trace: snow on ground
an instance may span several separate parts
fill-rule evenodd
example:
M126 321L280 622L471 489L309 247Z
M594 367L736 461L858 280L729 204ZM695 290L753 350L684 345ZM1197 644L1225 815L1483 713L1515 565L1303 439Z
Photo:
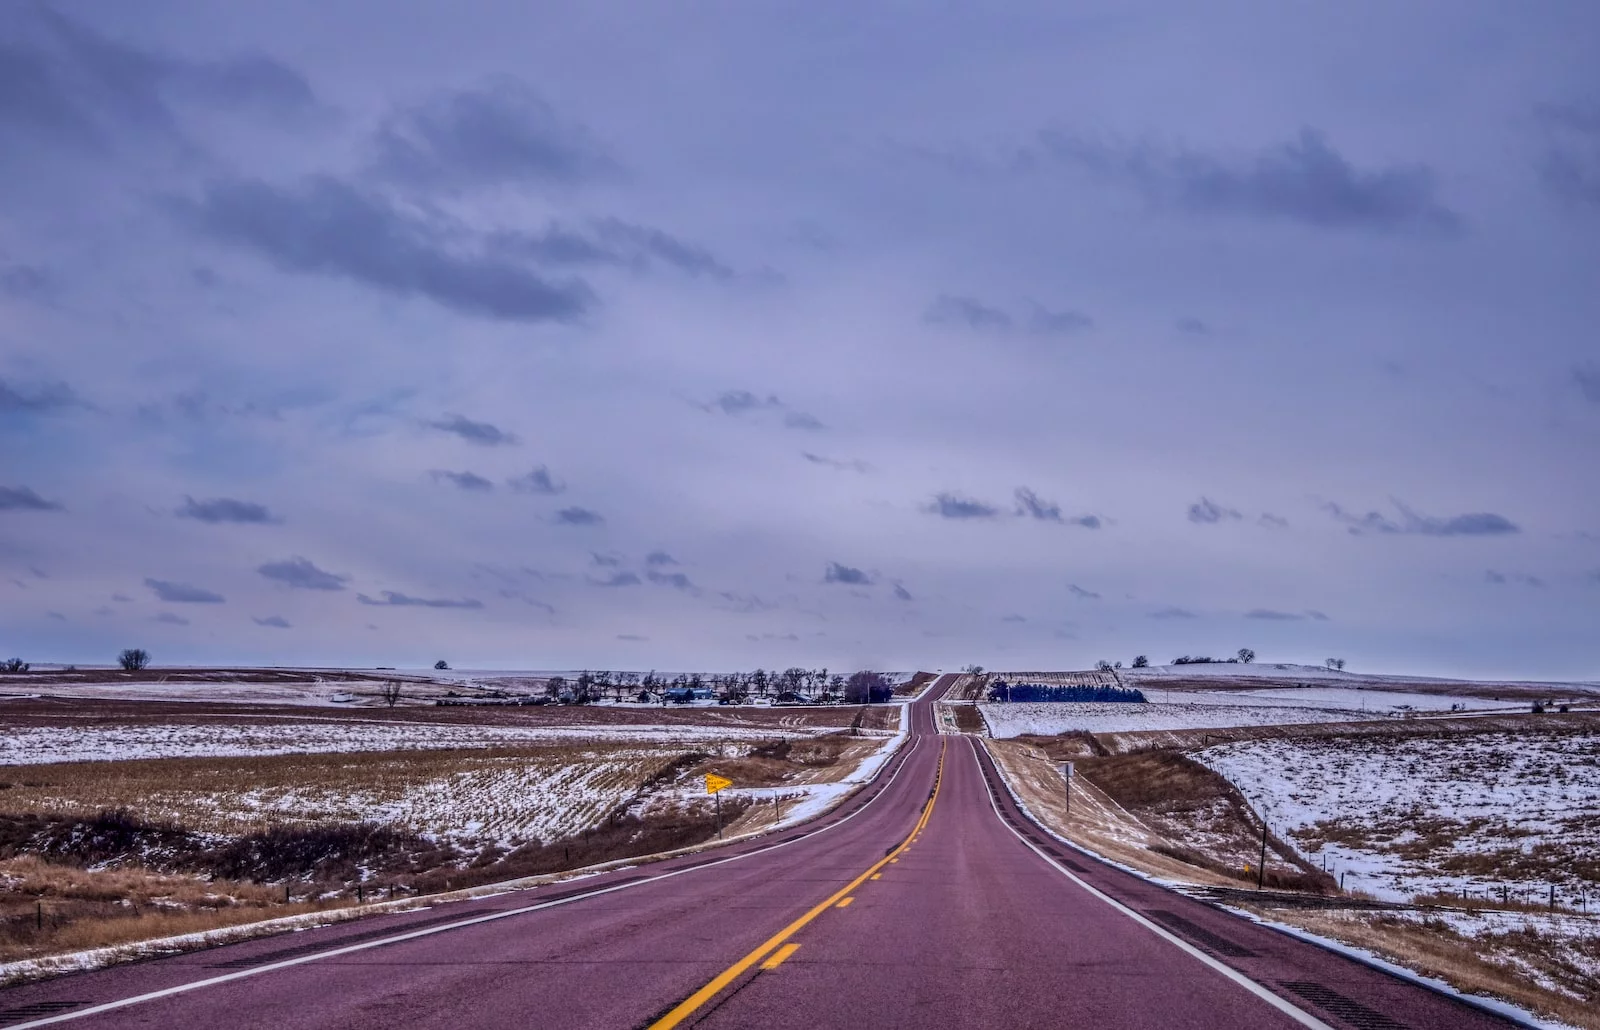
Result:
M994 736L1007 737L1028 733L1049 734L1078 731L1101 732L1197 729L1351 721L1417 713L1510 712L1527 711L1527 702L1461 695L1366 689L1351 686L1277 687L1231 690L1166 690L1156 681L1140 685L1148 703L1033 702L1017 703L983 703L979 706Z
M1395 901L1436 893L1544 903L1554 882L1558 904L1577 906L1585 892L1593 906L1600 898L1600 733L1587 730L1561 733L1462 733L1445 736L1272 739L1234 743L1202 750L1193 756L1230 780L1304 854L1347 876L1345 887Z
M1145 668L1118 670L1122 680L1130 686L1160 685L1164 681L1191 680L1207 678L1288 680L1296 682L1354 686L1369 685L1404 690L1408 687L1431 691L1455 685L1474 688L1478 691L1499 686L1547 690L1554 695L1600 693L1600 682L1589 681L1572 683L1523 680L1472 680L1331 670L1323 666L1282 663L1214 663L1153 666Z
M1266 725L1287 725L1320 722L1345 722L1367 718L1383 718L1383 712L1362 713L1351 709L1241 704L1080 702L1023 702L1015 703L982 703L978 705L992 736L1004 738L1027 734L1054 734L1079 731L1095 733L1152 730L1198 729Z
M632 798L649 772L668 763L676 754L665 749L629 749L623 748L543 760L524 756L492 761L467 771L421 778L402 784L373 784L360 787L302 784L247 789L219 797L183 799L189 808L210 800L219 819L255 818L275 822L349 822L372 821L403 826L439 840L493 842L509 848L532 839L548 841L583 831Z
M776 730L753 727L672 725L514 726L436 724L367 720L330 723L173 724L95 725L76 727L12 727L0 736L0 765L23 765L61 762L169 758L263 756L278 754L468 748L599 740L643 743L666 743L770 740ZM783 734L806 734L805 728L785 727Z

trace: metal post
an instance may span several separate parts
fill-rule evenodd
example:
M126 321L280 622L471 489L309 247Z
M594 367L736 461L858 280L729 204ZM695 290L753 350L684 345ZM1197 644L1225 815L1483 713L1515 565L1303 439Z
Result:
M1264 878L1265 856L1267 837L1267 824L1263 819L1262 834L1260 852L1260 862L1258 868L1258 890L1262 889L1264 885Z
M716 806L716 814L717 836L720 840L722 836L722 823L720 811L720 794L713 795Z

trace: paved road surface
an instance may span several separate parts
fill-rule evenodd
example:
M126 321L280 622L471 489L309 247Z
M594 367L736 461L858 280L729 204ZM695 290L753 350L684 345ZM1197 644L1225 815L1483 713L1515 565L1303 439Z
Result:
M1506 1028L1503 1020L1147 883L1054 843L1014 809L986 755L972 738L936 733L931 701L948 686L948 676L910 708L912 737L871 787L829 817L806 827L684 858L405 915L390 915L0 991L0 1027L316 1028L384 1028L879 1027L1330 1028L1361 1030Z

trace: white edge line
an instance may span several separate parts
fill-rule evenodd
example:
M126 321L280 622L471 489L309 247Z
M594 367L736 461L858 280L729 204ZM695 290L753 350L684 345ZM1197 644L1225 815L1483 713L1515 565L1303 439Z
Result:
M207 978L28 1022L8 1025L4 1030L24 1030L67 1022L246 978L374 948L563 905L749 858L792 845L844 824L865 810L888 791L906 765L923 737L917 734L908 738L912 745L882 788L857 809L837 821L792 839L740 854L622 884L600 888L576 895L408 932Z
M1176 946L1208 967L1226 977L1300 1024L1313 1030L1336 1030L1330 1025L1323 1022L1185 941L1149 919L1091 885L1057 862L1019 831L1004 820L986 776L982 778L982 766L974 746L973 756L997 819L1025 845L1049 865L1090 894L1140 925Z

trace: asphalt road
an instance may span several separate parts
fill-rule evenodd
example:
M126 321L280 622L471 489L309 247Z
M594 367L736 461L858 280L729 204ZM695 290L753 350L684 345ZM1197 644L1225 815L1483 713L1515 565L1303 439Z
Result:
M830 816L804 827L682 858L539 888L113 968L0 991L0 1027L328 1028L430 1027L862 1027L1355 1028L1506 1028L1507 1021L1138 879L1057 844L1016 811L981 747L970 737L938 735L930 715L943 680L911 707L912 737L871 786Z

